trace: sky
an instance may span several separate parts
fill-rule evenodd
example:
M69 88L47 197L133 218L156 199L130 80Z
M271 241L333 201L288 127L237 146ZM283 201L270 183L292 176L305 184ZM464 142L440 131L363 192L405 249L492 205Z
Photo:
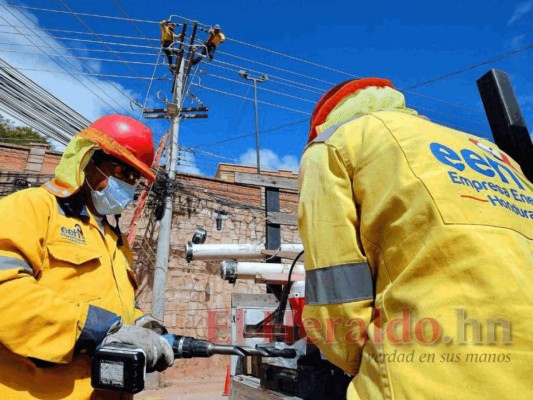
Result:
M381 77L390 79L405 94L408 105L436 122L493 140L476 84L477 79L493 68L508 72L527 124L533 130L533 1L485 0L435 2L427 1L384 1L248 0L165 2L151 2L136 0L0 0L0 57L90 120L109 113L128 114L136 118L142 118L141 106L162 109L171 98L171 75L159 47L159 21L169 19L178 23L188 22L187 35L191 34L193 21L199 22L197 44L205 40L207 28L219 23L227 39L218 49L212 62L204 61L191 70L184 107L208 106L207 119L186 119L180 124L179 135L180 153L178 170L213 177L219 162L256 165L256 154L253 83L238 76L238 70L246 70L251 78L266 74L268 79L257 84L261 168L271 170L285 169L296 171L307 139L310 115L316 102L324 92L335 84L354 77ZM142 120L152 128L157 141L169 127L169 120ZM501 54L507 56L485 63Z

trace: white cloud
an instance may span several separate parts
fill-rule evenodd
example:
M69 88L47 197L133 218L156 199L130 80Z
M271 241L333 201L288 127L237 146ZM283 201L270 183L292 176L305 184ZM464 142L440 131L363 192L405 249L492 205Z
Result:
M525 33L520 35L514 36L511 40L510 44L512 49L518 49L523 47L524 45L524 40L526 37Z
M286 170L290 170L294 172L297 172L299 168L299 160L294 156L286 155L281 157L269 149L260 149L260 166L262 170L276 171L281 169ZM257 166L256 149L250 148L238 158L241 165Z
M13 7L7 6L5 0L0 0L3 10L1 24L10 26L3 26L0 35L0 57L29 78L37 83L88 119L93 120L107 113L116 112L124 114L131 111L129 98L135 98L139 96L117 83L92 76L85 76L81 73L99 73L103 67L100 62L77 59L73 53L65 48L63 44L52 38L50 34L40 28L37 18L30 14L23 14Z
M202 175L201 171L196 165L196 159L194 153L184 150L179 150L179 159L177 165L177 170L181 172L186 173Z
M509 26L523 17L524 15L533 10L533 0L529 0L518 4L515 8L513 14L509 20L507 24Z

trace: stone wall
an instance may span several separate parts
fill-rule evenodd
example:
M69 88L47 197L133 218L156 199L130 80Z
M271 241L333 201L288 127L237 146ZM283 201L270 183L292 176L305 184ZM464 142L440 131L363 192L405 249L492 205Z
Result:
M265 244L264 188L254 187L216 179L184 174L178 174L178 188L175 196L170 255L164 319L165 324L171 333L208 339L220 343L230 343L230 317L231 297L232 293L266 293L265 285L239 280L233 285L219 277L220 261L192 261L189 266L185 258L184 246L192 237L194 230L199 226L207 231L206 244ZM141 251L139 243L154 212L152 206L146 208L146 215L139 223L139 234L133 250L138 255L137 274L139 281L138 298L144 310L149 311L151 307L154 263L148 256L154 256L156 249L155 236L153 240L145 239L149 250ZM163 374L161 384L166 385L184 377L224 374L230 361L228 356L214 356L207 359L178 360L172 368ZM297 213L297 195L293 192L280 190L280 207L282 212ZM301 243L296 226L281 226L282 243ZM216 217L223 211L221 231L216 229Z

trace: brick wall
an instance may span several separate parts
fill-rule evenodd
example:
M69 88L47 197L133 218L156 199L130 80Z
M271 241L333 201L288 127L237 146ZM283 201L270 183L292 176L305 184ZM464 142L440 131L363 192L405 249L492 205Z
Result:
M0 144L0 171L5 172L9 172L20 173L24 172L29 153L29 146L23 146L7 144Z
M54 170L60 159L61 153L47 149L46 145L38 144L28 146L0 143L0 197L7 195L15 191L33 186L37 186L50 179L53 174Z
M48 149L48 146L43 144L32 144L28 146L17 145L4 143L0 143L0 172L8 172L34 174L50 175L54 173L55 168L59 162L62 153L60 152Z
M44 157L43 163L42 165L41 174L48 175L48 174L53 175L56 167L58 165L61 158L61 153L57 152L47 152Z

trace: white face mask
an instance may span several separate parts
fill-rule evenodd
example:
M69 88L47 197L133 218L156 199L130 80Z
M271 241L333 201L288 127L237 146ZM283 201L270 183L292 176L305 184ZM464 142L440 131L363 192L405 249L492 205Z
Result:
M98 171L108 178L108 184L103 190L99 191L94 190L89 186L91 189L91 195L95 209L101 215L114 215L121 214L126 208L130 202L134 200L135 187L112 176L105 175L99 168L95 166Z

